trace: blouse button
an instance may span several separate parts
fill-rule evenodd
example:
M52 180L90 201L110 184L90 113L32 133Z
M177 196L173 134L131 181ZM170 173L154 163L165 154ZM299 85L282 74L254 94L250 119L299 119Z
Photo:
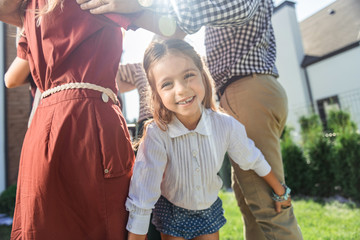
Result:
M198 185L196 186L197 190L200 190L200 186Z
M200 170L200 168L196 168L196 172L199 172Z
M195 150L193 150L192 155L195 157L197 155L197 151Z
M106 169L104 171L105 174L109 173L109 171L110 170Z

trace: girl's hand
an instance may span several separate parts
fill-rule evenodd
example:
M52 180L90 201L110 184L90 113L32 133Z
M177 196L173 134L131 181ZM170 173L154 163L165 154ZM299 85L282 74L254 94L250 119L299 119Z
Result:
M77 3L80 4L81 9L85 10L89 10L93 14L101 14L113 12L126 14L139 12L143 10L144 10L143 6L139 4L139 0L77 0Z
M280 213L281 211L281 209L286 209L290 207L291 207L291 197L289 197L288 200L281 202L279 202L275 201L275 209L277 213Z

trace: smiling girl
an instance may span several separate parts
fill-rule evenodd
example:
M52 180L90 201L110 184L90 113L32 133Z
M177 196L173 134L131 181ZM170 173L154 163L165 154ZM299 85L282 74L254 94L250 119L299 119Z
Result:
M276 211L280 212L282 207L291 206L290 189L278 181L272 172L271 168L261 153L255 146L252 140L247 137L244 126L232 117L217 111L213 96L213 87L212 80L204 66L200 57L189 44L181 40L168 40L162 43L152 43L146 51L144 58L144 66L152 92L153 114L154 120L147 124L145 134L141 140L130 186L130 190L126 205L127 209L130 213L127 226L129 233L128 239L145 239L151 213L153 208L153 223L161 234L163 239L219 239L219 230L226 222L223 213L222 203L217 194L222 186L222 181L218 175L226 152L244 170L252 169L272 187Z

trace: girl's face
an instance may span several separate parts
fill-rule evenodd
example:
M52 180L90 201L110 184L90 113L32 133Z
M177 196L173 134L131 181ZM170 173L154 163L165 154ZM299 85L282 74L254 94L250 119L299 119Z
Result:
M178 119L184 124L184 126L191 130L195 129L201 117L201 107L205 94L205 87L203 81L203 74L194 63L192 59L180 53L168 53L157 62L156 62L152 68L152 75L155 82L155 86L164 106L175 114Z

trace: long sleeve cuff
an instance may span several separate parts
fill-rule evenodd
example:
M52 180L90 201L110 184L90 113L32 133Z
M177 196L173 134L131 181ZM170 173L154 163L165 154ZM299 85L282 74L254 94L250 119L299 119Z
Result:
M130 212L126 228L129 232L136 234L143 235L147 234L149 226L150 219L150 215L137 215L131 212Z

